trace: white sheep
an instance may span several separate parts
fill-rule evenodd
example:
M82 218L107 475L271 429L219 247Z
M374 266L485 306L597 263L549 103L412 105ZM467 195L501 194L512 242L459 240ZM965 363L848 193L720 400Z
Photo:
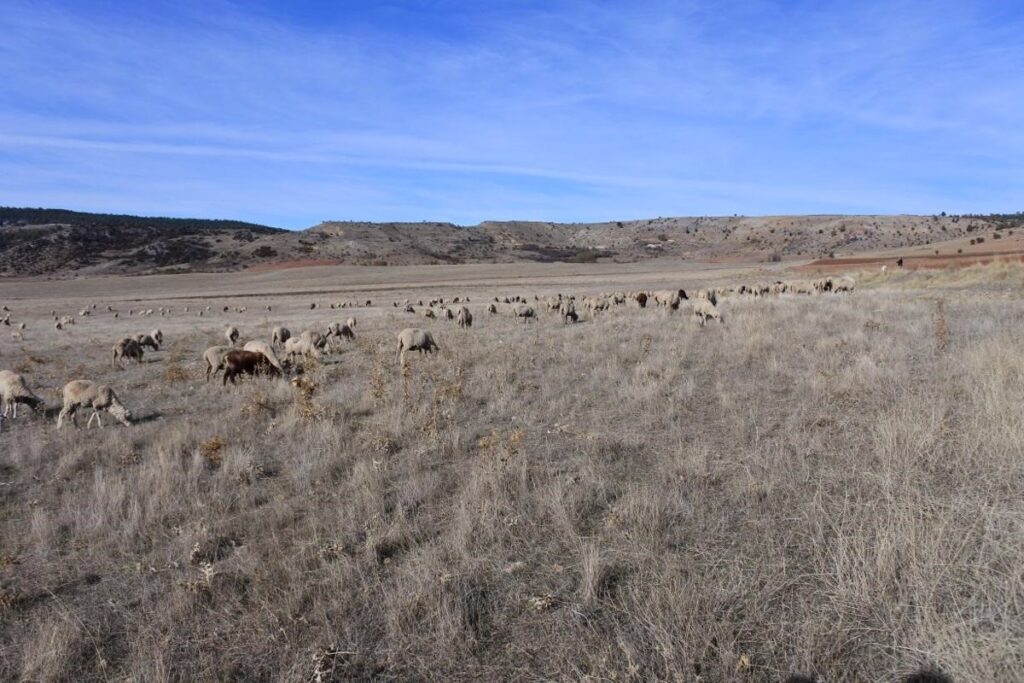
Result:
M459 305L456 310L456 316L457 324L462 328L472 327L473 318L472 314L467 307Z
M292 336L290 331L288 328L281 326L275 326L272 331L272 343L275 345L283 345Z
M346 325L353 330L356 326L356 321L355 317L349 317L346 321Z
M164 341L164 337L162 331L158 328L152 330L149 334L159 345L163 345ZM187 306L186 311L187 313Z
M716 320L720 322L724 322L721 315L716 306L706 299L698 299L693 302L693 312L702 326L706 324L708 320Z
M263 354L269 363L280 372L284 375L284 369L280 361L277 357L272 347L264 341L258 340L252 340L245 343L242 350L257 352Z
M235 345L240 335L238 329L234 326L229 326L225 331L225 336L228 340L230 345Z
M511 309L513 316L518 320L522 320L528 322L536 319L536 314L533 308L524 304L518 304Z
M7 418L9 414L13 418L17 418L17 409L19 402L29 405L32 409L37 410L44 406L43 401L36 396L28 386L22 375L8 370L0 370L0 404L2 404L2 417Z
M87 428L91 427L94 417L101 429L103 425L99 414L101 410L110 413L113 417L126 426L131 426L132 414L121 403L113 390L108 385L102 385L89 380L73 380L65 385L63 389L63 406L58 417L57 426L59 430L63 426L64 419L69 417L77 428L77 412L79 408L88 407L93 411L87 423Z
M439 350L439 347L434 340L430 332L417 328L406 328L399 333L397 337L398 343L397 342L396 360L401 361L404 365L404 355L406 351L411 351L415 350L421 353L432 353L435 349Z
M206 381L209 381L210 377L225 368L225 357L230 351L234 350L234 346L214 346L207 349L202 356L207 365L206 372Z

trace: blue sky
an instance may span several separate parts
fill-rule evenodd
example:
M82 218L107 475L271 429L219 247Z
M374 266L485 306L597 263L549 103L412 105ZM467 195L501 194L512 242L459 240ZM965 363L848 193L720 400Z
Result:
M282 0L142 2L2 0L0 15L0 204L159 215L235 218L299 229L326 219L447 220L467 225L488 219L604 220L676 215L815 213L907 213L1017 211L1024 206L1024 4L1016 2L534 2L530 1L288 2Z

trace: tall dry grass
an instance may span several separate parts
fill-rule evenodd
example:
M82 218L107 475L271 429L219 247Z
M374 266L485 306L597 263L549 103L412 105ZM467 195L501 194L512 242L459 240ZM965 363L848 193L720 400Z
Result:
M724 302L727 325L701 328L689 317L622 307L583 325L563 326L551 315L530 326L480 313L474 330L430 322L444 353L411 357L408 373L398 372L393 359L393 332L409 322L398 312L360 321L359 341L305 373L308 390L280 381L250 381L234 389L204 383L193 359L217 334L215 327L176 338L173 374L162 361L112 372L103 353L79 370L114 384L142 422L134 427L60 432L38 419L20 419L0 441L0 678L31 680L342 680L357 678L476 680L600 679L605 680L772 681L797 671L829 681L887 681L925 664L940 667L959 681L1015 681L1024 678L1024 445L1019 406L1024 402L1024 304L988 294L945 296L939 338L934 292L879 285L851 296ZM66 347L54 343L4 360L31 364L33 381L52 390L71 370Z

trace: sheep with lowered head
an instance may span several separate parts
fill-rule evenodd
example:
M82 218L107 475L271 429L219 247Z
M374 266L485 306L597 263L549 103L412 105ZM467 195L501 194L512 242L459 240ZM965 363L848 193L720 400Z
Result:
M155 351L159 349L159 342L150 334L138 334L134 339L143 347L148 347Z
M263 354L272 367L282 374L285 372L281 362L277 357L272 347L264 341L258 340L252 340L245 343L242 350L255 352Z
M229 326L225 331L225 336L229 342L233 347L239 338L240 334L238 330L235 326Z
M707 299L696 299L693 304L693 312L703 327L709 320L716 320L721 323L724 322L721 315L716 306Z
M440 348L433 338L430 332L419 328L407 328L398 333L397 340L396 360L404 362L404 355L406 351L418 351L421 353L431 353Z
M206 381L209 381L211 375L215 375L219 371L223 370L225 366L224 362L227 354L235 348L231 346L214 346L209 348L204 352L203 357L207 364L206 373Z
M283 345L292 336L290 331L288 328L281 326L275 326L272 331L272 343L275 345Z
M77 428L77 412L80 408L87 407L93 410L86 427L91 427L94 418L100 427L103 427L99 412L106 411L125 426L131 426L132 413L126 409L112 389L106 385L102 385L90 380L73 380L65 385L63 389L63 406L58 417L57 425L58 429L62 428L65 419L69 417Z
M343 339L354 340L354 333L350 325L335 322L328 325L326 337L329 341L333 339L338 340Z
M130 338L123 338L112 346L112 368L118 367L120 359L134 359L137 363L141 363L143 358L143 350L142 346L136 339Z
M10 412L12 418L17 418L17 408L19 403L25 404L34 410L38 410L44 407L44 402L36 396L28 386L22 374L7 370L0 370L0 403L2 403L2 417L7 418Z
M232 350L225 357L225 368L222 380L222 385L226 385L229 380L234 384L237 376L244 374L252 376L265 373L272 377L281 375L280 370L272 364L267 356L260 352L243 350Z
M466 306L459 305L456 309L456 320L459 327L464 328L472 327L473 319L472 314Z
M518 320L522 320L527 322L536 320L536 314L533 308L525 304L519 304L512 307L512 315Z

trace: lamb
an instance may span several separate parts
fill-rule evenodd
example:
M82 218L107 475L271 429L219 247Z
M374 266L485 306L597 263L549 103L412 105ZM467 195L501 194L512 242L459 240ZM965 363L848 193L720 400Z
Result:
M272 343L275 345L283 345L292 336L290 331L288 328L281 326L275 326L272 331Z
M446 319L451 320L455 319L455 315L451 308L443 307L443 314Z
M512 310L513 316L518 320L522 320L528 322L536 319L536 314L533 308L524 304L520 304L513 307Z
M230 380L235 385L235 377L245 373L251 376L263 373L273 376L280 376L280 372L263 353L244 350L232 350L225 357L225 368L222 381L222 387Z
M130 338L123 338L112 346L112 368L118 367L120 360L126 358L134 359L136 362L141 363L143 358L143 350L142 346L136 339Z
M234 326L229 326L225 331L225 336L228 340L230 345L234 346L238 339L240 335L238 329Z
M2 404L2 417L7 418L10 412L12 418L17 418L17 408L19 403L24 403L34 410L39 410L45 407L44 402L34 394L27 384L23 376L15 372L6 370L0 370L0 404Z
M351 317L346 320L346 326L353 330L356 326L356 319L353 317Z
M164 341L164 337L162 331L158 328L153 330L149 334L159 345L163 345ZM184 312L188 312L188 307L186 307Z
M497 309L494 303L489 303L487 307L487 312L490 314L495 314L497 313Z
M693 312L700 322L701 326L704 326L708 320L716 320L720 322L724 322L716 306L706 299L697 299L693 304Z
M285 372L281 362L277 357L272 347L264 341L257 340L253 340L248 342L243 346L243 350L256 352L264 355L269 363L282 374Z
M140 334L135 337L135 339L141 347L149 347L153 350L159 350L159 345L156 339L150 334Z
M646 308L648 300L648 295L644 292L638 292L634 297L635 300L640 308Z
M433 319L436 317L435 313L432 309L428 308L423 311L423 316L428 319Z
M397 344L396 359L404 363L404 355L406 351L418 351L421 353L431 353L435 350L441 349L436 343L430 332L417 328L406 328L399 333L397 337L398 342Z
M91 427L94 418L102 429L100 411L106 411L125 426L131 426L132 414L122 404L113 390L108 385L102 385L89 380L73 380L65 385L63 389L63 407L58 417L57 425L58 429L62 428L65 418L70 417L73 424L77 427L77 412L79 408L89 407L93 410L86 427Z
M204 352L203 357L207 364L206 375L206 381L209 381L211 375L215 375L218 371L223 370L225 366L224 364L226 355L235 348L228 346L214 346L209 348Z
M472 326L473 316L467 307L461 305L457 307L457 313L456 318L458 326L462 328L467 328Z

